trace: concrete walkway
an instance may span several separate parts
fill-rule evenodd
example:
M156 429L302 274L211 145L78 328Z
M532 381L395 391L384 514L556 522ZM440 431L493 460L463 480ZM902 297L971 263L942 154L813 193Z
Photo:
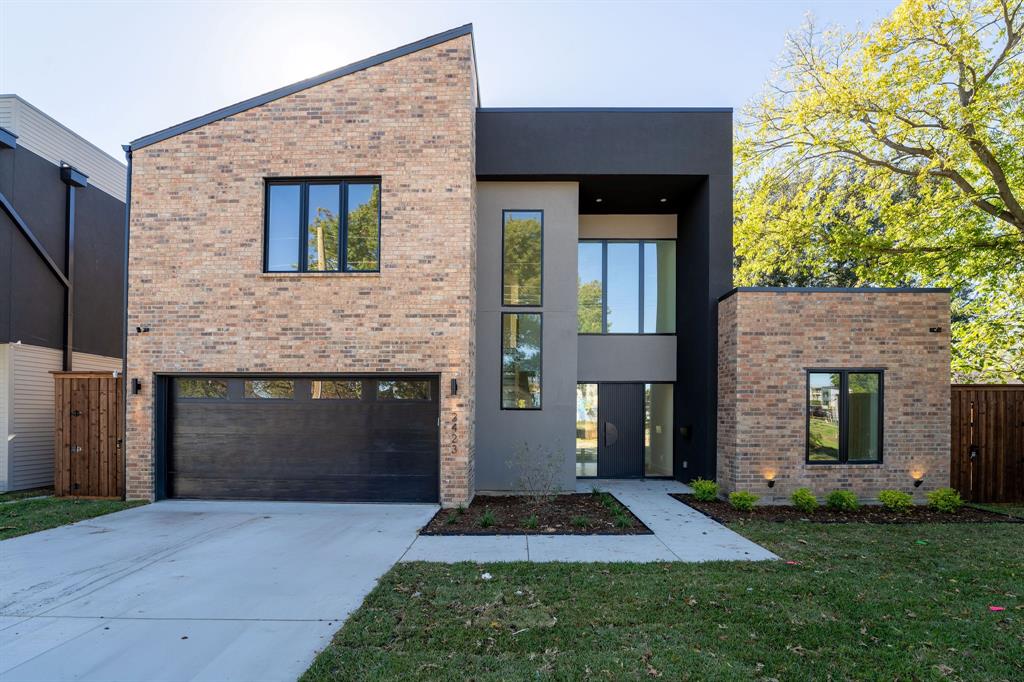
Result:
M419 528L438 510L436 505L274 503L167 501L0 542L0 680L182 681L187 680L293 680L302 674L346 618L413 541Z
M648 480L598 480L581 482L579 492L589 492L595 486L614 495L653 531L654 535L600 535L580 536L564 535L474 536L419 536L403 557L401 561L430 561L452 563L462 561L489 562L507 561L564 562L629 562L743 560L763 560L778 559L776 555L702 514L670 497L669 493L692 491L686 486L676 481Z

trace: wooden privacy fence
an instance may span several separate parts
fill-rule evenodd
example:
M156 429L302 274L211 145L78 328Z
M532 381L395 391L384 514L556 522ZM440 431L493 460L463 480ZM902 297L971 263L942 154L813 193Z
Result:
M953 385L951 397L951 483L965 499L977 502L1024 502L1024 385L979 385Z
M55 383L55 456L54 485L56 495L107 498L121 498L124 494L123 434L124 430L123 397L124 379L109 372L53 372Z

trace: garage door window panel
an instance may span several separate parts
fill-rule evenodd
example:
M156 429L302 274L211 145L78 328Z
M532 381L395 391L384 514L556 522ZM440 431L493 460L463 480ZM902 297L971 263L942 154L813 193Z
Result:
M215 379L187 378L179 378L174 381L177 398L193 400L198 399L226 399L228 395L228 385L227 381Z
M415 400L426 401L430 400L430 382L423 380L387 380L378 382L377 397L381 400Z
M363 393L362 381L350 380L311 380L310 399L317 400L361 400Z
M290 380L246 380L244 383L244 397L247 399L258 399L291 400L294 396L294 381Z

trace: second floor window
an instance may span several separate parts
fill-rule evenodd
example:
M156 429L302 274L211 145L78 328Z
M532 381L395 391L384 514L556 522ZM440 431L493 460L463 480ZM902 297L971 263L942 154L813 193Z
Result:
M543 212L534 210L527 211L505 210L503 214L502 251L502 306L542 306L542 270Z
M374 272L380 270L380 182L375 180L339 180L275 181L267 182L264 269L268 272Z
M676 244L674 240L586 240L578 243L578 333L583 334L637 334L676 333Z

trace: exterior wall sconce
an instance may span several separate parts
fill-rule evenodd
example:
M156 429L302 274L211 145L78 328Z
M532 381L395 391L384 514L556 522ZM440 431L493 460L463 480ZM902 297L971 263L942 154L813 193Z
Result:
M452 378L450 382L450 392L452 396L456 396L458 393L458 384L456 378Z
M141 381L137 378L133 378L131 382L131 386L132 394L137 394L141 391L142 385Z
M144 333L148 333L151 329L147 326L137 326L136 328L136 332L140 334Z

